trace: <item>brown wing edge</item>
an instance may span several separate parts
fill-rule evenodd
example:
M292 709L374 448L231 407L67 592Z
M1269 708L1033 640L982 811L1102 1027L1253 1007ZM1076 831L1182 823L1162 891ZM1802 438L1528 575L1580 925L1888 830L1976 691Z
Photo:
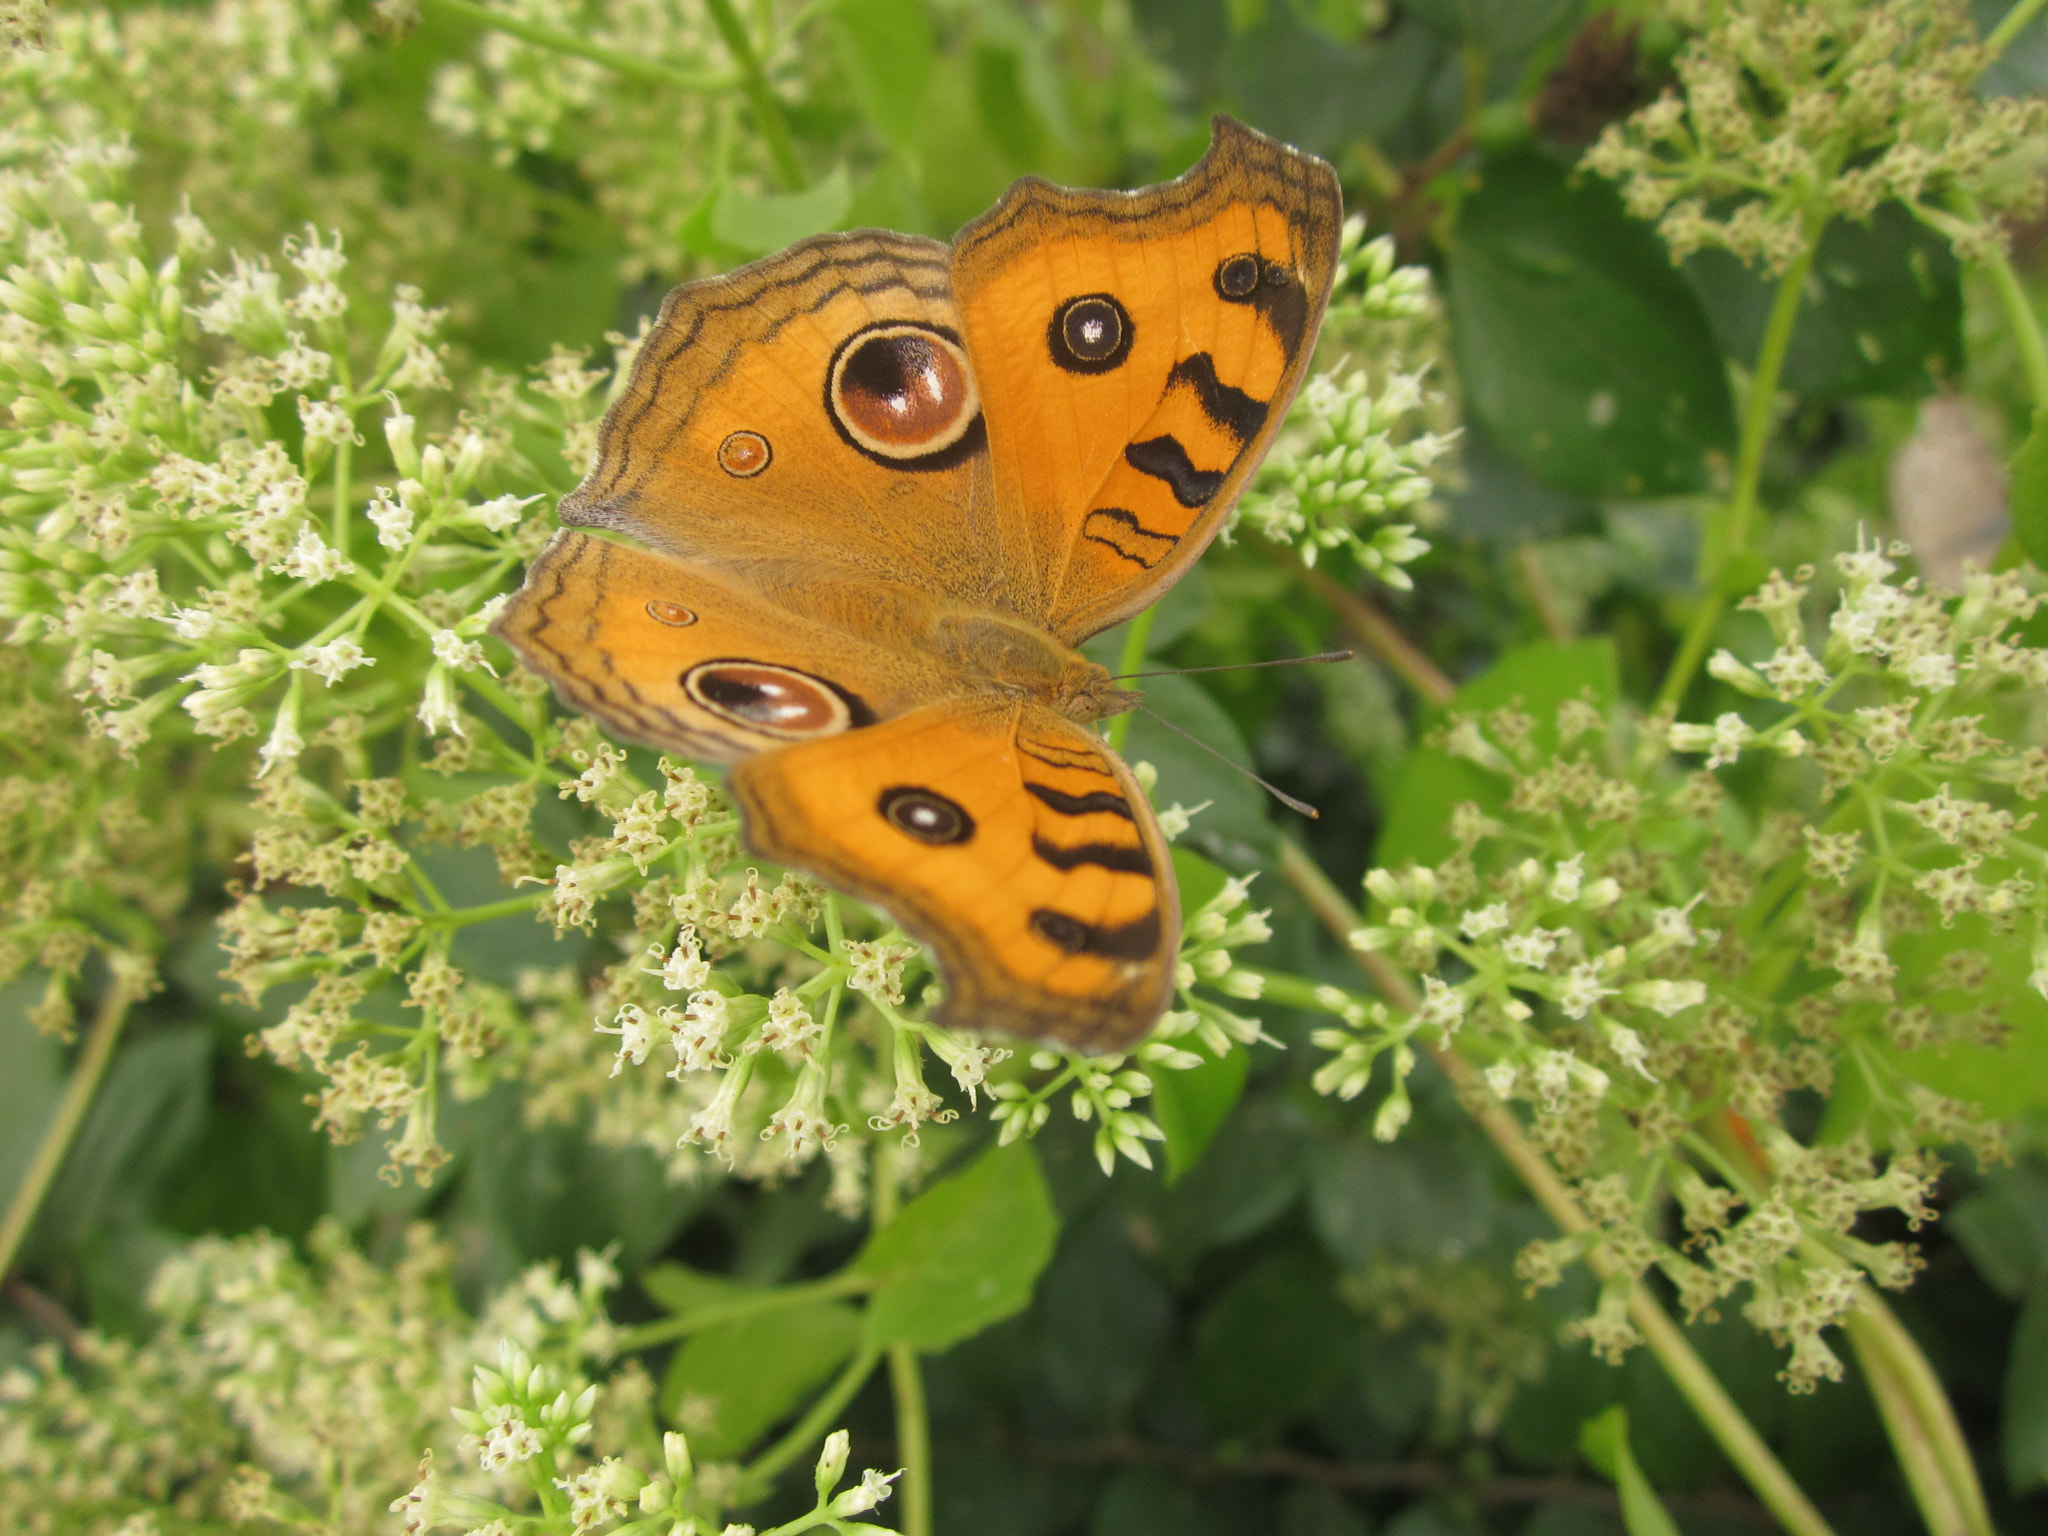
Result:
M627 442L665 391L666 376L696 349L716 342L705 334L723 318L756 309L763 295L780 286L794 286L829 270L846 274L846 287L863 267L871 264L893 272L921 296L950 295L950 248L930 238L874 229L817 234L724 274L679 284L668 292L633 364L626 385L608 408L599 426L596 457L580 483L559 504L558 515L564 525L599 528L647 541L647 532L628 515L641 473ZM739 361L745 345L730 340L709 373L690 387L692 400L711 388ZM680 432L691 411L678 410L665 442L649 450L657 456ZM746 341L766 340L770 331L747 336ZM923 280L923 288L909 280L913 273Z
M1156 601L1188 569L1213 540L1283 423L1315 349L1334 280L1343 220L1341 187L1334 169L1324 160L1219 113L1212 118L1212 143L1201 159L1177 179L1134 190L1067 189L1037 177L1019 178L993 207L961 229L953 245L955 270L971 259L976 248L1019 225L1077 214L1139 223L1158 218L1162 210L1198 209L1205 203L1225 203L1238 176L1274 172L1263 179L1288 189L1281 207L1302 237L1304 290L1309 300L1307 323L1258 434L1240 453L1233 469L1196 524L1145 582L1115 595L1114 602L1071 616L1060 628L1060 638L1070 646L1127 618Z
M1069 999L1034 998L974 990L975 974L942 911L877 882L855 861L825 857L794 844L783 833L749 772L761 758L746 759L731 770L727 785L741 811L744 843L758 857L813 873L837 889L882 910L935 956L947 992L933 1019L942 1027L1060 1045L1095 1054L1128 1051L1146 1036L1173 1001L1181 927L1179 894L1168 847L1142 789L1120 758L1105 748L1157 869L1165 873L1157 883L1161 936L1153 970L1097 1008L1079 1008Z

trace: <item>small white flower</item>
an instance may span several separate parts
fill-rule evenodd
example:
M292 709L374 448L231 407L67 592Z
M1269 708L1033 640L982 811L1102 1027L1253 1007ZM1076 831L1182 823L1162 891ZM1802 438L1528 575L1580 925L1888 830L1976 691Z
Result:
M436 660L442 665L456 671L466 671L485 665L483 649L480 643L464 640L451 629L442 628L431 636L431 647Z
M710 974L710 964L702 955L697 935L691 925L685 924L679 928L675 947L664 957L658 945L648 952L663 962L658 969L644 969L643 973L661 977L664 987L671 991L693 991L706 987Z
M473 510L478 521L490 532L504 532L516 526L521 520L524 508L541 499L539 494L522 498L508 494L477 505Z
M1482 1074L1490 1089L1496 1096L1504 1101L1511 1097L1519 1076L1518 1068L1512 1062L1500 1061L1487 1066Z
M1553 900L1562 903L1572 903L1578 899L1582 887L1584 854L1578 854L1556 866L1549 885L1549 894Z
M366 515L377 531L378 543L385 548L395 550L404 548L411 541L414 518L413 510L394 498L391 488L379 486L368 505Z
M309 583L319 583L353 573L355 566L325 543L318 532L309 525L303 525L294 546L283 558L272 566L272 570Z
M467 735L462 726L453 677L444 666L436 665L430 671L416 717L429 736L446 731L461 736Z
M373 665L374 661L353 637L343 636L320 646L309 648L288 664L293 669L310 671L330 687L353 669Z
M1508 927L1510 922L1510 913L1506 903L1495 903L1486 907L1470 910L1464 914L1460 924L1460 930L1466 939L1476 941Z

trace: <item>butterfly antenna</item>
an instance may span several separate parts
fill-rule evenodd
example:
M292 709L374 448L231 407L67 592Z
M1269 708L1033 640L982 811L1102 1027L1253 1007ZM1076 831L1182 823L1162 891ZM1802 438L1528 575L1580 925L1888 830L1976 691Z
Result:
M1320 819L1316 808L1280 789L1259 775L1140 703L1137 708L1165 728L1200 748L1264 789L1288 808L1310 819Z
M1117 675L1111 679L1118 682L1151 677L1178 676L1250 669L1338 662L1353 659L1354 651L1347 649L1308 656L1183 669L1170 669Z

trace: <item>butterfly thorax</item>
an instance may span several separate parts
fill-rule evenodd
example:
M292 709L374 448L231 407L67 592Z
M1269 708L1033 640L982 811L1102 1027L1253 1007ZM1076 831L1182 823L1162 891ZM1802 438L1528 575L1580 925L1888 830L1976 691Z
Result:
M1040 701L1074 721L1086 723L1132 710L1139 701L1139 694L1117 686L1106 669L1061 644L1056 638L1030 623L988 611L951 612L938 617L930 630L932 647L962 680L976 689L1007 693Z

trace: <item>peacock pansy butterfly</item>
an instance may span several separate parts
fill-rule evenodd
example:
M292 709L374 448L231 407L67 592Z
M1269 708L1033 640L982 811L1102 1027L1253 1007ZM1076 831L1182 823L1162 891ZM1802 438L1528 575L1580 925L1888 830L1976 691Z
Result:
M1209 544L1280 425L1313 349L1334 272L1342 209L1335 173L1321 161L1220 117L1209 153L1180 179L1134 192L1072 190L1025 178L948 245L875 230L817 236L728 275L673 290L601 428L596 465L560 508L563 524L495 628L564 700L623 735L696 759L728 764L749 847L883 908L934 951L946 984L941 1023L1109 1051L1129 1047L1171 1002L1181 919L1167 848L1142 790L1092 725L1137 701L1074 647L1158 599Z

